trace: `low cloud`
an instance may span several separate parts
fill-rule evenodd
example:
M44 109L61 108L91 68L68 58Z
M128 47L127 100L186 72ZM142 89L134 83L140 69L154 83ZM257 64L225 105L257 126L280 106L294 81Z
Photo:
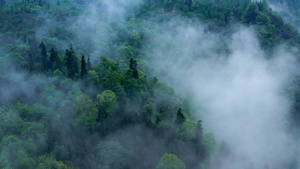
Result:
M261 49L254 29L236 25L232 26L234 31L216 33L206 30L207 25L194 24L198 22L182 21L180 25L173 24L179 20L172 20L164 26L157 25L157 29L153 29L155 36L149 50L153 57L152 64L160 78L175 86L179 92L191 95L193 99L195 117L204 121L204 127L207 132L213 132L218 142L224 141L229 144L233 153L228 157L223 159L223 163L219 166L212 161L211 165L217 168L244 168L248 167L261 168L265 167L274 168L285 168L287 164L294 160L295 153L299 151L298 144L288 132L288 118L291 102L287 96L286 91L290 79L296 71L294 56L285 50L283 46L277 48L275 54L268 59L267 55Z

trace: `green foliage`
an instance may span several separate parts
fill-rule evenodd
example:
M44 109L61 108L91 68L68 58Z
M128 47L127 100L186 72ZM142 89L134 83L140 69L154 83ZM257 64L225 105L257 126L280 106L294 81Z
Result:
M197 124L194 122L190 120L186 120L182 125L178 131L177 132L178 135L180 139L184 141L191 142L195 139L196 134Z
M179 157L187 157L183 160L189 169L194 161L201 161L202 165L209 169L209 155L215 152L216 143L212 133L203 134L202 121L195 122L190 119L189 105L169 86L158 81L154 76L149 59L152 55L151 51L145 52L148 42L154 39L153 30L155 26L148 23L157 22L163 25L175 16L187 19L192 18L206 23L209 31L220 31L231 32L232 24L239 23L253 26L257 30L261 46L268 52L275 46L284 41L290 47L299 48L300 36L296 29L270 10L265 0L260 3L253 3L249 0L153 0L145 2L130 15L126 15L124 20L116 17L114 21L106 21L106 14L99 14L96 25L86 25L93 27L95 36L90 39L85 40L85 33L78 35L73 33L85 26L74 22L81 13L88 17L91 12L84 1L76 0L40 1L24 1L11 1L0 9L0 87L10 75L7 71L11 68L23 73L29 78L37 78L29 83L38 86L32 94L33 98L23 95L17 97L9 103L1 103L0 114L0 168L113 168L155 168L154 163L147 165L135 158L137 156L146 156L145 151L152 150L152 140L160 140L158 147L162 143L167 143L166 152L178 152ZM164 154L156 168L185 168L185 164L178 159L175 154ZM292 95L294 99L293 112L295 119L300 119L299 92L295 91ZM187 147L190 154L196 154L197 160L189 158L184 151ZM92 56L87 59L82 56L80 68L80 59L76 54ZM132 143L124 143L124 137L132 138ZM135 126L142 126L144 132L137 132ZM106 141L94 146L101 140L111 138L115 141ZM169 50L174 50L173 54L178 54L178 50L171 46ZM75 46L70 48L64 53L70 42ZM102 56L98 62L97 58L99 53L107 56ZM94 37L101 40L94 44ZM137 150L133 149L131 144L136 144ZM103 2L98 1L99 6L103 6ZM153 158L146 159L151 163ZM96 64L93 68L91 60ZM42 42L39 49L38 42ZM35 77L36 73L42 76ZM149 139L147 132L151 133ZM131 147L134 151L130 154ZM130 135L133 131L134 137Z
M213 133L205 133L204 136L203 143L206 149L206 151L210 154L214 153L215 149L216 149L216 145L217 145L215 140L214 137Z
M111 117L116 115L116 111L118 110L118 106L116 97L115 93L109 90L106 90L102 92L102 94L97 95L98 104L99 110L100 118L106 118Z
M258 15L258 8L256 4L254 3L252 3L248 5L245 12L244 18L246 23L255 23L256 19L256 18Z
M175 122L180 125L185 121L185 118L182 112L182 110L180 107L177 112L177 117Z
M82 55L81 64L81 75L80 73L81 77L85 77L87 74L87 66L84 55Z
M90 99L86 95L82 94L78 96L77 96L74 101L75 101L75 108L74 113L75 121L75 125L79 127L83 126L84 127L91 130L91 129L95 129L97 126L98 112L98 110L96 104Z
M66 165L62 162L60 161L56 161L54 157L50 156L41 156L39 159L39 163L37 167L37 169L70 169L70 167Z
M97 149L98 153L97 154L99 157L99 166L100 168L115 169L124 169L129 168L130 161L129 154L130 156L130 152L117 142L101 142L101 143L97 145Z
M165 153L163 157L160 160L156 168L157 169L185 169L185 164L181 161L178 158L175 154L167 153Z

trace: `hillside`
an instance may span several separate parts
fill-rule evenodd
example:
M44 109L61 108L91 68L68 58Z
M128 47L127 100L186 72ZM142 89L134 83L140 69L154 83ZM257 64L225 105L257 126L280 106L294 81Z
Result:
M296 27L284 20L278 12L274 12L267 1L253 3L248 0L93 0L0 0L0 168L27 169L36 168L40 169L51 168L63 169L72 168L129 169L139 168L148 169L174 169L273 168L297 169L300 165L298 157L300 117L300 88L298 71L300 54L300 35ZM294 6L288 1L293 13L297 12L299 6Z

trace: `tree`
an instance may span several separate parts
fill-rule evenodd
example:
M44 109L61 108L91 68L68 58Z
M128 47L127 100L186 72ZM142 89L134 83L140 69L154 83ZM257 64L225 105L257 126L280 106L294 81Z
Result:
M82 95L76 97L75 100L75 108L74 112L75 120L75 126L80 127L78 128L84 127L91 130L96 128L97 123L96 121L98 118L98 111L97 107L89 97L84 94L80 94Z
M191 142L193 142L195 138L196 134L197 124L194 122L190 120L186 120L182 125L180 129L179 128L177 135L178 133L179 138L184 141Z
M268 6L266 0L263 0L262 2L263 10L264 12L268 10Z
M65 56L66 54L66 65L68 72L68 76L72 78L73 77L75 76L75 71L74 73L72 66L73 68L73 61L74 59L71 52L67 49L66 52Z
M199 119L197 123L196 136L195 137L197 143L198 141L198 143L203 141L203 134L202 121L200 120Z
M90 56L88 56L87 69L88 71L92 70L92 66L90 60Z
M66 165L62 162L60 161L56 161L54 157L52 156L48 156L44 155L39 158L39 164L37 168L38 169L55 169L53 168L58 169L70 169L70 167Z
M257 15L258 15L258 6L254 3L250 3L248 6L244 15L245 22L249 24L250 23L255 23Z
M163 157L160 160L156 168L157 169L185 169L185 164L174 154L169 153L165 153Z
M215 140L214 137L213 133L206 133L205 135L204 133L203 143L207 152L210 154L211 154L215 151L216 145L217 145Z
M177 122L175 123L181 125L185 120L185 118L182 112L182 110L180 107L177 112L177 117L175 122Z
M67 48L66 53L66 63L68 74L68 75L70 78L74 78L76 73L80 72L79 71L78 61L74 51L72 47L72 45L69 51Z
M85 77L87 74L87 64L86 64L84 55L82 55L81 62L81 77Z
M102 94L97 95L99 111L99 118L103 118L102 120L109 117L114 116L117 110L118 110L118 106L116 97L115 93L109 90L104 90Z
M123 147L120 143L110 141L112 142L103 142L97 145L97 149L98 151L97 156L98 154L100 164L99 168L104 167L102 168L120 169L124 169L129 168L130 160L129 156L130 154L128 150Z
M137 65L137 61L135 59L131 58L130 61L130 65L129 66L130 68L133 72L133 78L138 79L138 74Z
M41 54L42 66L42 70L46 71L47 69L48 71L49 65L48 57L47 52L47 50L45 44L42 42L39 46L39 47L41 50Z
M43 6L42 1L43 0L39 0L39 6L43 7L41 6Z
M49 60L50 62L50 66L52 71L58 69L59 65L58 67L59 63L59 59L58 54L56 50L53 49L55 48L51 48L50 52L50 56Z
M34 68L34 62L32 54L32 51L30 51L29 54L29 62L28 60L29 67L29 71L32 72Z
M185 5L188 5L189 9L191 8L192 4L192 0L186 0L185 3Z

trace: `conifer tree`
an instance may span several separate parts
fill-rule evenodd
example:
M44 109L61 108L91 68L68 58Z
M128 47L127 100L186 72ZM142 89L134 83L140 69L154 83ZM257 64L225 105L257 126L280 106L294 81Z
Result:
M185 5L188 5L189 9L191 8L192 4L192 0L186 0L185 3Z
M53 49L55 48L51 48L50 53L50 59L49 57L50 64L50 68L53 70L58 69L59 59L58 54L56 50Z
M87 72L87 66L84 55L82 55L81 64L81 77L82 77L86 76Z
M130 63L129 67L132 71L133 70L135 69L134 64L134 59L132 58L130 58Z
M75 74L72 68L73 59L72 54L67 48L66 52L65 56L66 54L66 65L68 73L68 76L72 78L72 76L73 78Z
M72 67L73 65L73 70L75 73L79 73L79 67L78 60L76 56L75 51L74 52L73 48L71 44L70 51L73 58Z
M32 72L33 71L34 63L32 53L30 50L29 55L29 62L28 60L29 67L29 71Z
M87 69L87 71L92 70L92 66L90 60L90 56L88 56Z
M76 73L79 73L79 70L78 61L76 57L76 55L72 47L72 44L69 51L67 48L66 53L66 65L68 73L68 75L70 78L74 78Z
M137 61L135 59L131 58L130 61L130 65L129 66L132 71L133 69L133 78L138 79L138 74L137 65Z
M264 12L268 10L268 6L266 0L263 0L262 2L263 10Z
M41 50L41 56L42 66L42 70L46 71L47 70L49 69L49 63L47 54L47 50L45 44L42 42L39 46L39 47Z
M180 107L177 112L177 117L175 122L177 122L175 123L181 125L185 120L185 118L182 112L182 110Z
M196 136L195 137L197 143L198 141L198 143L203 141L203 134L202 121L200 120L198 120L197 125Z

